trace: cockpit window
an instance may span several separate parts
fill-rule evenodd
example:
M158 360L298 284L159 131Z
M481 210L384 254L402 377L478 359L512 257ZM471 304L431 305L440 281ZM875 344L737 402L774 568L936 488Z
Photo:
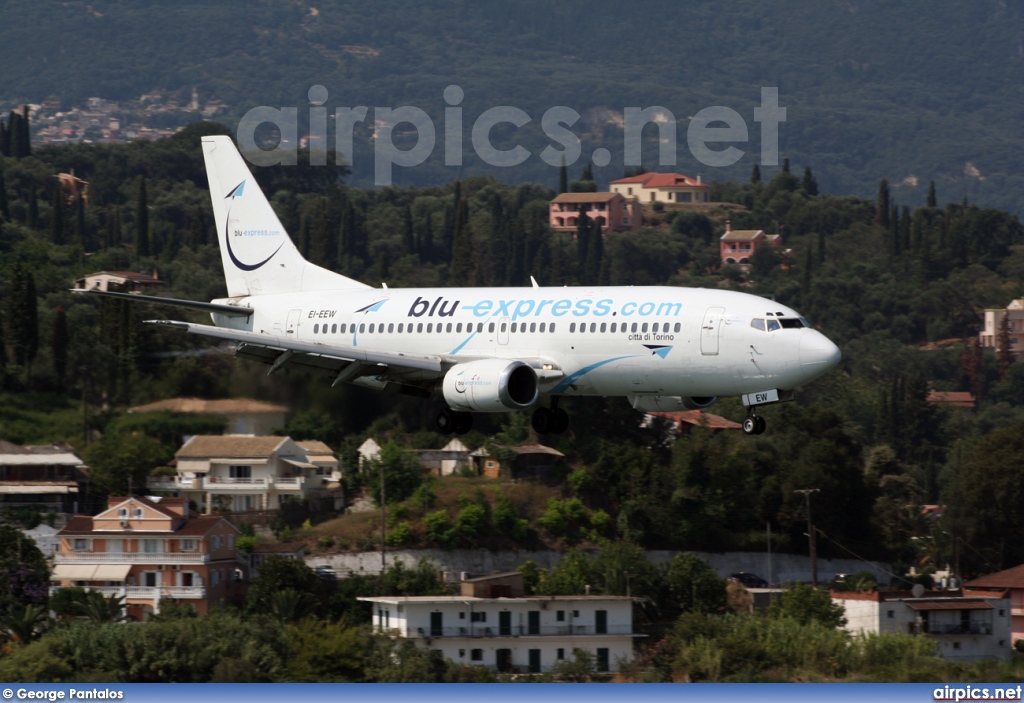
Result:
M765 331L765 320L761 318L754 318L751 322L751 327L761 331Z
M767 321L767 331L770 332L778 330L781 326L778 320L771 319Z
M801 328L806 326L804 322L801 318L781 318L779 321L783 328Z

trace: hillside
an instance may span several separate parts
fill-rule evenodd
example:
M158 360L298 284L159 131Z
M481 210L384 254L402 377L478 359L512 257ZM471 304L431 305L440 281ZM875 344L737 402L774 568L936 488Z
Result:
M565 104L583 115L573 130L584 138L583 159L599 146L610 150L611 164L595 171L599 181L622 177L622 133L616 121L626 106L664 105L679 121L677 170L719 181L746 179L759 152L760 130L753 118L762 87L777 87L788 116L780 131L780 152L795 164L812 164L824 192L872 196L879 178L889 178L899 204L920 205L933 179L944 202L963 199L1020 213L1019 195L1024 184L1016 159L1024 144L1017 126L1024 82L1024 14L1017 4L986 0L966 6L953 0L893 4L877 0L769 3L656 2L641 12L620 3L466 2L449 3L390 0L369 5L341 0L318 2L130 2L106 0L42 3L10 0L4 12L17 20L0 25L0 106L56 98L70 108L93 96L122 101L159 88L187 103L191 89L231 105L229 124L256 105L307 107L308 88L319 83L329 91L328 107L414 105L432 115L442 143L443 90L452 83L462 87L465 139L477 115L494 106L511 105L525 110L534 120L517 135L533 156L517 168L493 169L469 153L462 168L444 166L440 146L424 165L397 173L398 183L433 185L488 172L507 182L535 181L553 186L558 172L536 156L548 141L537 125L546 109ZM737 111L746 121L750 139L743 158L731 167L713 168L698 164L687 147L686 128L698 110L719 104ZM369 125L357 128L353 183L372 184L373 156ZM645 133L644 165L656 167L655 134ZM497 144L511 147L513 134L497 129Z

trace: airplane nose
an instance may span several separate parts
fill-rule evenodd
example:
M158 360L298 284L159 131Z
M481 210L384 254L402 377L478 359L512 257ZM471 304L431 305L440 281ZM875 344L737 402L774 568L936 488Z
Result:
M841 358L841 351L832 341L816 330L807 330L802 337L799 346L799 358L802 366L822 365L822 370L830 368L838 363Z

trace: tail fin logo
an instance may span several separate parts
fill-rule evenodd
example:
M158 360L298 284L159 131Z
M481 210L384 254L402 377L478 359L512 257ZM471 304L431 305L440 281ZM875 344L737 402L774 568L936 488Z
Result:
M224 241L230 259L235 266L244 271L255 271L271 260L284 245L283 241L266 259L254 264L248 264L241 261L234 252L231 245L232 235L242 237L248 235L271 235L280 234L280 231L256 230L251 230L236 228L234 232L230 231L230 226L232 221L231 212L235 199L243 195L246 182L244 179L226 195L224 199L229 199L233 202L228 208L228 212L225 221L225 230Z

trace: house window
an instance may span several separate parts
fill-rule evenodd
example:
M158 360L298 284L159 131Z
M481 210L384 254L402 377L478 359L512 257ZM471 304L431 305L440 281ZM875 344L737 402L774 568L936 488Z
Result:
M464 659L466 650L461 648L459 650L459 657Z
M557 621L561 622L565 620L565 611L561 610L560 610L556 612L556 621Z
M219 583L219 571L214 569L211 573L211 586L217 586Z
M143 516L143 510L140 508L135 508L134 511L134 517L138 518L142 518Z
M157 572L143 572L143 586L152 588L157 586Z
M565 652L564 648L558 648L556 652L556 659L561 660L565 659Z
M229 478L246 479L251 479L252 475L252 467L248 465L229 465Z
M1005 617L1005 609L999 609L998 613L999 617Z
M961 648L960 645L962 643L958 642L953 642L953 648L954 650L958 650Z
M487 618L486 619L487 613L485 612L471 612L471 622L486 622Z
M88 551L88 540L84 539L73 539L73 551Z
M579 617L579 611L577 610L573 610L572 613L573 617L575 618Z
M465 612L459 612L459 619L465 619Z
M180 542L180 547L181 551L185 552L196 551L196 539L181 539Z
M891 610L887 610L887 618L892 619L894 619L895 615L895 611L890 609Z
M127 518L129 514L129 512L127 508L120 508L118 512L119 517L122 518Z
M471 661L483 661L483 649L472 649L471 652Z
M163 545L162 540L152 539L142 539L143 552L148 553L159 553L163 551L162 547Z

